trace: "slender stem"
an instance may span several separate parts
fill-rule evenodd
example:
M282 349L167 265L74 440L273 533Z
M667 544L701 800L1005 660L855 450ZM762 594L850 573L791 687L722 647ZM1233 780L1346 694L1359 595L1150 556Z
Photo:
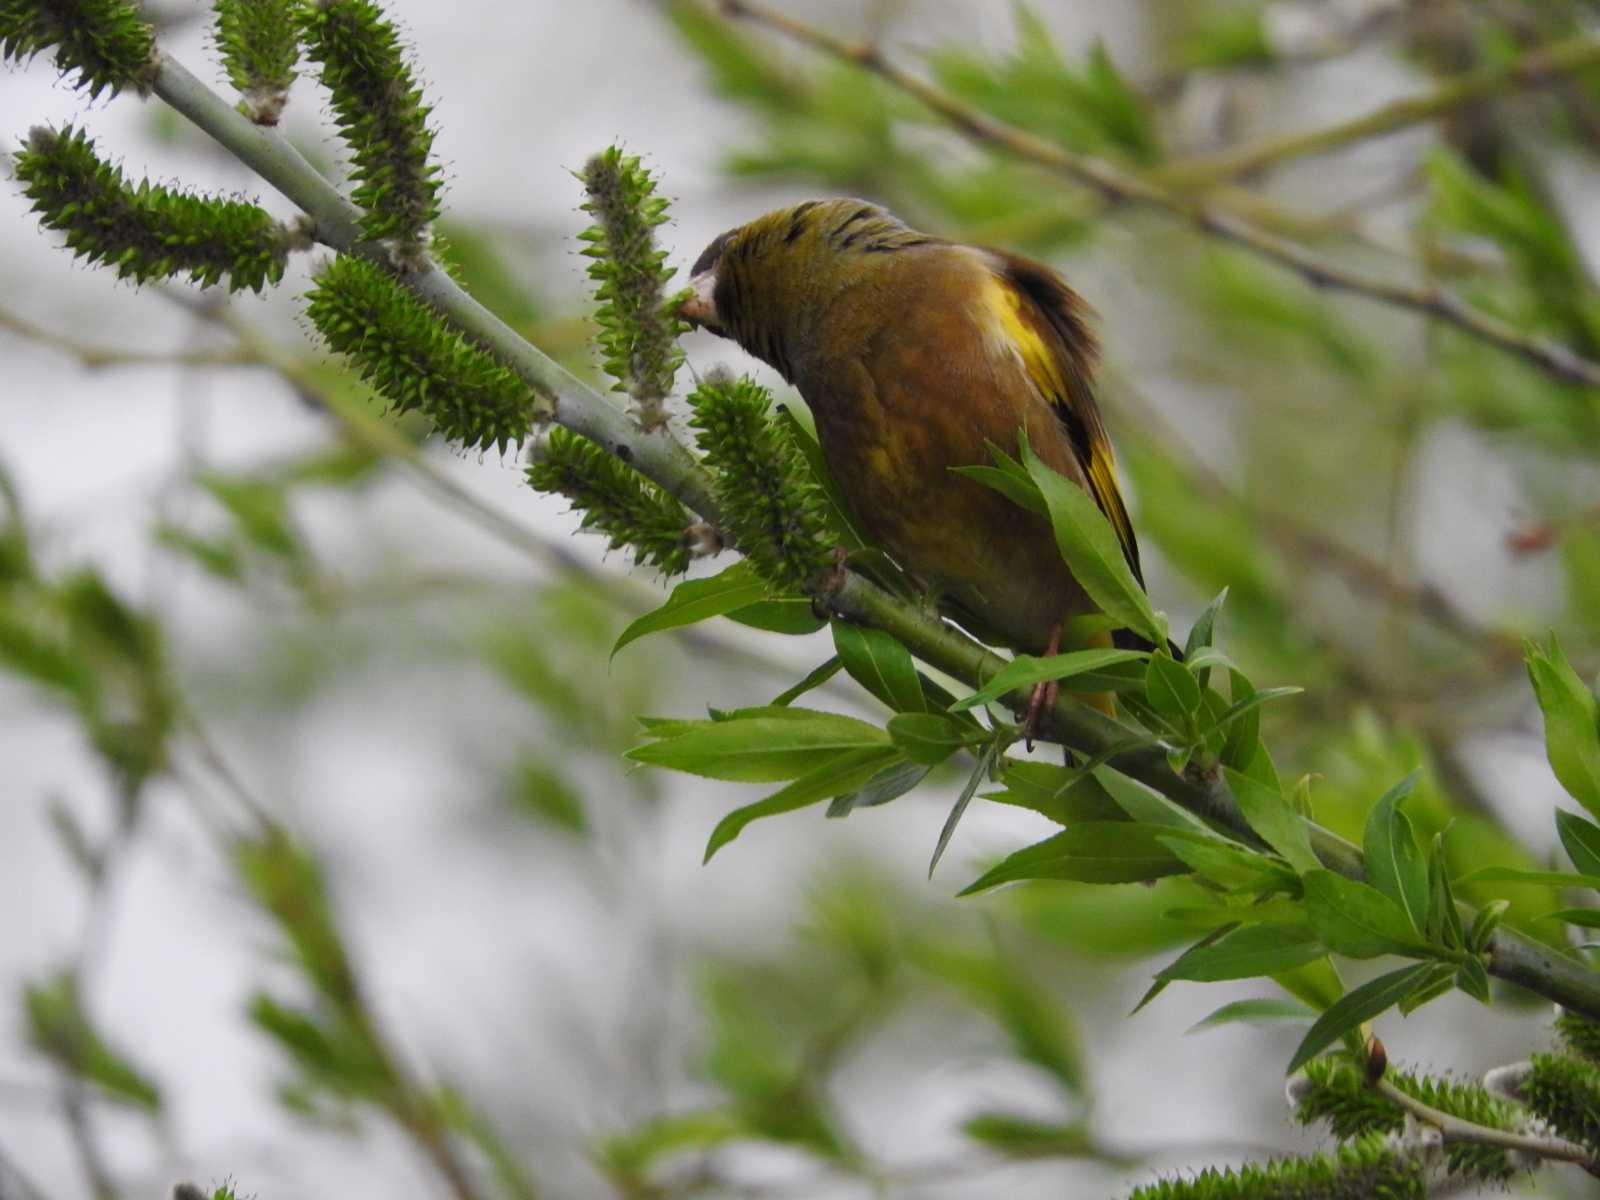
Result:
M1380 1079L1371 1086L1418 1121L1437 1130L1446 1144L1474 1144L1490 1146L1535 1156L1542 1159L1574 1163L1588 1168L1594 1165L1593 1156L1582 1146L1558 1137L1546 1137L1515 1131L1500 1130L1470 1122L1428 1105L1404 1092L1386 1079Z
M1467 72L1424 94L1393 101L1355 118L1316 129L1289 134L1213 155L1182 160L1156 173L1168 185L1183 187L1205 186L1251 174L1289 159L1322 153L1359 141L1395 132L1439 117L1481 100L1519 89L1543 86L1600 64L1600 38L1578 36L1536 48L1507 63Z
M1334 264L1239 216L1239 203L1212 195L1197 200L1152 178L1076 152L985 114L887 60L875 46L852 43L749 0L720 0L723 13L763 24L813 48L861 67L915 98L969 139L1031 162L1098 191L1110 202L1155 208L1187 222L1206 234L1224 240L1299 274L1313 286L1350 293L1413 312L1446 325L1522 359L1562 382L1600 388L1600 364L1559 343L1525 334L1437 287L1411 285L1374 278Z

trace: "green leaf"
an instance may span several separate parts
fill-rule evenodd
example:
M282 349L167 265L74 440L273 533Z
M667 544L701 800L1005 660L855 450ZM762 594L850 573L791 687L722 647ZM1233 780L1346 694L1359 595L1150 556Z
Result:
M1560 784L1592 814L1600 816L1600 733L1595 695L1582 683L1553 635L1545 648L1532 641L1525 644L1525 659L1533 688L1544 716L1547 756Z
M1424 936L1428 928L1429 902L1428 871L1415 840L1409 820L1398 806L1413 791L1418 775L1413 772L1389 790L1370 811L1365 824L1363 845L1367 874L1375 888L1400 905L1416 933Z
M1555 819L1559 837L1570 859L1579 872L1594 876L1600 876L1600 827L1578 815L1562 810L1556 810Z
M1428 952L1403 909L1395 902L1373 887L1347 879L1330 871L1320 869L1305 873L1303 879L1307 912L1313 928L1329 949L1352 958L1368 958L1387 953L1415 955Z
M1151 787L1106 765L1096 765L1092 773L1124 812L1136 822L1162 827L1166 830L1197 834L1221 843L1225 840L1216 834L1198 817L1177 805Z
M977 789L991 774L1001 750L1000 742L996 740L989 743L949 813L939 835L929 863L928 873L930 880L956 828Z
M887 727L890 738L909 760L925 766L935 766L967 745L975 732L942 713L912 712L898 714L889 720Z
M1046 657L1018 655L985 683L979 690L952 705L952 711L962 711L997 700L1010 692L1032 687L1041 682L1064 680L1119 664L1138 660L1146 656L1142 651L1113 649L1087 649Z
M1308 924L1257 923L1235 928L1209 944L1192 947L1158 974L1157 978L1164 981L1182 980L1210 982L1276 974L1324 956L1328 951Z
M1435 963L1418 963L1380 976L1343 996L1321 1014L1303 1039L1290 1062L1286 1074L1292 1074L1341 1036L1380 1014L1413 993L1431 986L1441 971L1448 973L1451 968Z
M1539 920L1558 920L1581 928L1600 929L1600 910L1592 909L1561 909L1539 916Z
M1497 899L1489 902L1477 913L1466 939L1466 947L1473 954L1481 954L1487 950L1490 939L1511 905L1511 901L1504 899Z
M1044 841L1015 852L962 891L959 895L975 894L1006 882L1027 879L1061 879L1095 883L1140 882L1166 875L1184 873L1188 867L1159 842L1160 835L1170 833L1166 827L1128 822L1090 822L1073 826Z
M1147 665L1146 684L1146 696L1151 706L1168 721L1173 728L1184 731L1190 730L1201 703L1201 692L1198 682L1188 669L1162 651L1151 656Z
M1256 692L1247 677L1237 671L1230 671L1230 694L1233 706L1242 708L1237 717L1226 724L1226 734L1220 756L1225 765L1242 771L1251 767L1260 747L1260 706L1246 703Z
M708 862L717 851L735 838L752 821L787 812L860 788L898 757L898 752L889 746L854 749L836 754L765 799L735 810L722 819L715 828L709 840L703 861Z
M1296 877L1274 859L1241 846L1226 843L1218 840L1180 837L1165 837L1161 842L1199 875L1227 891L1288 890Z
M1266 1022L1312 1020L1317 1016L1316 1011L1295 1000L1271 998L1259 998L1231 1002L1220 1007L1185 1031L1191 1034L1204 1030L1238 1022L1257 1024Z
M1304 873L1320 870L1322 865L1312 849L1306 824L1283 799L1282 794L1255 778L1228 766L1223 772L1243 815L1253 831L1288 861L1297 872Z
M826 814L831 818L843 818L856 809L879 806L911 791L927 776L931 768L911 760L893 763L879 771L857 791L835 797Z
M1217 730L1227 729L1254 712L1262 705L1276 699L1303 694L1305 689L1295 686L1278 687L1255 690L1243 698L1230 704L1218 717L1210 728ZM1254 726L1259 737L1259 719Z
M774 698L771 704L776 707L786 707L801 696L824 684L842 669L843 664L837 656L832 656L797 683Z
M1475 955L1462 960L1455 975L1455 983L1461 990L1486 1005L1491 1004L1491 996L1489 980L1485 966L1482 960Z
M1454 880L1455 886L1489 882L1503 882L1558 887L1579 887L1600 889L1600 876L1566 872L1534 870L1497 866L1487 866L1472 871Z
M754 628L787 636L802 636L818 631L827 624L826 619L817 615L811 600L803 598L780 598L763 600L725 613L729 620Z
M1002 494L1019 506L1044 516L1049 515L1044 500L1037 486L1026 476L1006 468L983 465L953 467L952 472L974 480Z
M752 605L766 598L768 589L766 584L756 576L747 563L742 560L716 575L705 579L683 581L675 587L663 605L631 622L619 637L611 652L613 657L628 644L646 635L693 624Z
M1033 761L1007 762L1002 775L1003 791L984 794L986 799L1032 810L1063 826L1072 825L1084 821L1124 820L1124 811L1094 776L1053 764Z
M923 713L928 707L913 659L904 646L893 636L881 630L834 620L831 624L836 651L847 672L873 695L898 713Z
M1186 660L1192 659L1201 649L1212 646L1214 639L1215 624L1227 600L1228 590L1225 586L1221 591L1204 609L1194 623L1186 640L1184 654ZM1207 680L1201 679L1202 687Z
M1444 848L1443 833L1435 834L1430 850L1428 862L1428 876L1431 901L1425 939L1431 944L1441 945L1454 949L1465 945L1465 936L1454 898L1449 876L1447 855Z
M890 750L888 734L878 727L847 716L810 709L776 708L744 710L723 720L669 723L649 731L671 735L628 751L625 756L635 761L713 778L742 782L770 782L796 778L810 772L839 752L868 749Z
M1073 576L1100 610L1118 620L1122 625L1160 647L1167 641L1165 620L1155 612L1129 566L1117 534L1088 492L1056 473L1034 455L1024 436L1020 443L1020 459L1045 501L1058 547Z

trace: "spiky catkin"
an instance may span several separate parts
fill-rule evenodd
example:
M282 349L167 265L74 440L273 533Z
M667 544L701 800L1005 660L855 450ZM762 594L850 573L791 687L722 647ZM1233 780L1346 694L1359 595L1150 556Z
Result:
M339 255L321 270L307 298L307 316L330 347L350 359L364 379L399 411L420 411L429 416L444 436L469 448L505 448L521 442L548 407L516 375L446 325L442 318L402 285L392 274L354 255Z
M372 0L320 0L300 5L305 56L320 66L319 81L328 89L336 125L352 156L353 200L365 211L361 227L373 239L393 239L411 250L421 246L427 226L439 215L440 169L430 158L435 133L427 121L432 109L424 101L393 25Z
M771 393L750 379L718 373L707 377L689 398L698 444L714 476L714 491L736 544L763 577L789 591L804 591L829 567L831 554L824 499L786 428L770 420Z
M1600 1066L1600 1024L1571 1011L1562 1011L1555 1022L1558 1033L1563 1043L1572 1054Z
M610 548L631 547L638 563L652 564L669 576L686 572L693 552L686 532L695 520L681 504L593 441L556 426L527 468L527 481L537 490L565 495L582 514L581 527L607 535Z
M1345 1057L1329 1056L1311 1061L1304 1071L1308 1086L1296 1106L1295 1117L1304 1125L1326 1120L1334 1136L1342 1141L1374 1134L1399 1133L1406 1125L1403 1109L1366 1085L1363 1072ZM1426 1105L1481 1126L1502 1131L1516 1129L1521 1123L1516 1107L1496 1098L1478 1085L1391 1069L1383 1077L1394 1087ZM1507 1152L1496 1147L1455 1142L1445 1149L1448 1171L1487 1181L1504 1181L1517 1172Z
M1600 1073L1594 1065L1582 1060L1555 1054L1537 1054L1532 1057L1530 1072L1519 1088L1519 1095L1532 1111L1542 1118L1559 1134L1588 1148L1593 1152L1600 1153Z
M295 77L299 54L299 12L302 0L214 0L215 40L230 83L242 95L241 110L259 125L276 125Z
M77 74L75 85L97 98L104 91L115 93L130 86L143 95L150 92L159 67L153 30L135 5L123 0L0 0L0 59L20 61L52 48L55 65L64 75Z
M662 427L667 419L664 404L684 356L677 340L689 327L675 312L682 295L668 296L666 290L675 270L665 265L666 253L655 244L654 229L667 220L668 200L655 194L655 181L636 156L625 156L615 145L591 158L579 175L588 197L580 207L596 220L579 238L588 244L582 253L593 260L587 272L596 285L598 341L603 369L616 381L613 389L629 393L637 420L647 430Z
M89 261L114 267L119 277L140 281L184 275L203 286L225 281L229 290L257 290L280 279L298 235L258 206L243 201L197 195L144 181L131 186L118 168L100 159L90 137L68 125L60 130L34 128L15 160L15 172L44 227L64 232L68 249Z
M1284 1159L1262 1164L1247 1164L1235 1169L1207 1169L1188 1179L1163 1180L1134 1190L1128 1200L1424 1200L1427 1194L1427 1173L1418 1161L1390 1150L1381 1137L1369 1137L1342 1147L1336 1154Z

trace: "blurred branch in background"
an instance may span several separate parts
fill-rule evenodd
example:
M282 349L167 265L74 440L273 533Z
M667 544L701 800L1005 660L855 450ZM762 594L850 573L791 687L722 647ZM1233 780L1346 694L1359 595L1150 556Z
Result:
M741 0L719 0L720 9L730 17L763 25L879 77L921 102L969 138L1056 172L1100 193L1109 203L1153 207L1189 222L1202 232L1230 242L1298 274L1313 287L1347 292L1427 316L1528 362L1562 382L1600 388L1600 364L1571 348L1521 331L1436 286L1399 283L1357 273L1243 219L1228 198L1202 192L1197 198L1171 188L1154 175L1138 174L1100 159L1085 156L987 115L887 59L880 47L870 43L853 43L780 12Z

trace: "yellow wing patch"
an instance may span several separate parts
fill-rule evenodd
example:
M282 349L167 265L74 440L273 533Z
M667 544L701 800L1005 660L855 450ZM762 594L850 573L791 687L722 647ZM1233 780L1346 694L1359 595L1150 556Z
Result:
M998 319L1005 338L1019 356L1028 375L1054 408L1065 426L1090 494L1114 528L1134 575L1143 584L1136 539L1117 483L1114 453L1095 404L1083 364L1070 361L1058 331L1048 324L1041 330L1042 313L1031 298L1002 278L992 275L985 300Z

